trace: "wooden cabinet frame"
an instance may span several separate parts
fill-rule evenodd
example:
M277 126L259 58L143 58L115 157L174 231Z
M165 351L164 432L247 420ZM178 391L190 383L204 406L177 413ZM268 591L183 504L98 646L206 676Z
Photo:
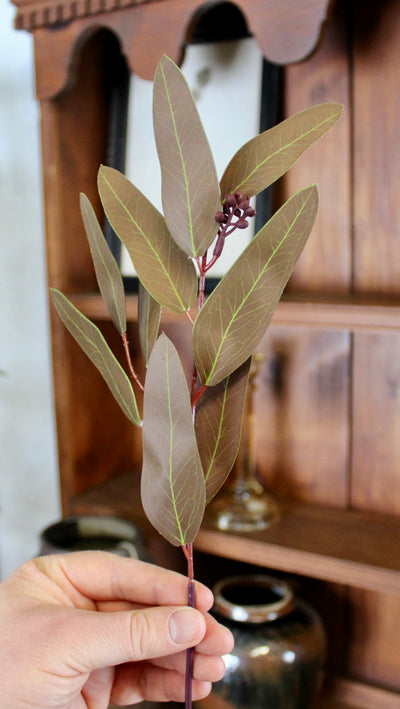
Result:
M399 207L398 145L395 141L400 105L396 68L400 43L400 11L394 2L368 8L359 0L333 3L326 0L236 0L267 59L284 66L284 111L286 115L326 99L345 103L344 119L294 167L279 188L283 196L314 180L320 184L321 206L317 226L262 344L268 362L256 400L259 475L282 499L283 519L268 531L242 536L218 533L207 516L197 541L197 551L317 580L323 611L329 617L329 598L339 598L341 637L334 642L332 671L321 707L393 708L400 706L399 652L390 635L400 622L400 456L396 428L400 423L400 264L398 253ZM16 27L32 31L34 39L37 95L40 100L48 273L49 284L66 292L85 314L97 321L117 352L120 345L96 288L94 274L79 212L78 193L85 192L101 215L96 186L97 167L106 160L109 95L108 71L123 55L131 71L151 79L162 51L179 63L195 21L216 3L199 0L73 0L17 0ZM51 310L52 345L61 491L64 514L95 512L141 518L135 487L140 461L138 434L124 418L101 379ZM136 297L128 295L128 316L132 335L136 326ZM183 325L171 314L166 325L179 334Z

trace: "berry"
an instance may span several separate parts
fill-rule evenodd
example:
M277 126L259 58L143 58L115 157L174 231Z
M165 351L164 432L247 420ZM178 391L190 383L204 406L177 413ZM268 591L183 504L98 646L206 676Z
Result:
M228 194L226 197L226 198L225 202L228 207L232 208L236 206L236 199L234 195L232 194Z
M218 224L222 224L226 222L227 216L222 211L218 211L215 216L215 220Z

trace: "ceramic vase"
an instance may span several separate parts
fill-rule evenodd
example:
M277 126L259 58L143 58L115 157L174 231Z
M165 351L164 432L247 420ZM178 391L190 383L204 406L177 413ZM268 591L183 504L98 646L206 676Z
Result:
M231 629L235 640L234 650L224 658L226 666L226 676L212 687L216 700L222 700L221 705L238 709L310 709L321 683L325 646L325 636L320 618L310 606L296 597L288 585L274 578L263 575L249 575L229 578L221 581L214 587L215 603L213 613L217 619Z
M113 552L119 555L149 561L149 556L145 548L141 532L137 526L129 521L110 516L96 515L78 515L60 520L46 527L40 534L40 554L44 555L52 553L65 553L82 550L101 550Z

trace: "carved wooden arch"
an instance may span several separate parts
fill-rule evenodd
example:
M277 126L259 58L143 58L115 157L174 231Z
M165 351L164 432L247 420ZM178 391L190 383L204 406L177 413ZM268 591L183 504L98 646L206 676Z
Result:
M74 54L82 41L98 29L107 28L116 34L131 70L143 78L152 79L161 54L166 53L178 63L181 61L186 37L194 16L219 4L220 0L209 2L202 0L85 0L13 0L18 9L15 22L16 27L30 30L34 34L36 67L46 66L46 71L37 70L36 83L38 98L49 98L56 95L66 87L74 64ZM250 32L254 34L265 57L274 63L282 65L300 61L309 55L316 46L333 0L275 0L236 0L236 4L242 12ZM48 67L48 57L52 57L52 66Z

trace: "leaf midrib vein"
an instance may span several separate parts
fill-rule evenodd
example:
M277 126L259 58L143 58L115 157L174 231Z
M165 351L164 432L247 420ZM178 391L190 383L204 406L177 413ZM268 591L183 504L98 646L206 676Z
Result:
M216 455L218 448L220 442L222 437L223 421L225 416L225 412L227 400L228 390L229 381L230 377L228 377L225 385L223 397L223 402L221 408L221 415L219 419L219 425L214 447L212 452L211 459L207 472L205 476L205 482L207 483L216 459Z
M89 213L89 226L92 233L92 238L94 246L100 259L106 273L110 286L111 286L112 298L114 302L114 306L118 321L121 333L125 331L123 330L125 329L120 316L120 312L116 302L118 302L113 278L107 264L101 248L97 238L97 221L92 221L95 217L91 217Z
M294 146L298 142L306 137L310 134L317 130L327 122L332 119L332 115L331 115L307 131L303 133L295 139L276 150L268 155L263 161L259 162L249 174L235 187L230 191L234 192L239 190L244 183L250 180L255 173L267 162L277 156L283 151Z
M182 168L182 173L184 178L184 182L186 198L186 205L189 224L190 244L191 242L192 253L195 254L194 238L192 217L190 205L190 198L189 187L186 166L176 125L175 115L173 109L169 91L165 75L164 68L161 66L162 75L166 94L171 116L174 133Z
M181 544L184 544L184 536L178 512L173 482L172 469L173 471L173 443L174 427L172 415L172 411L171 394L169 372L169 355L167 347L166 349L166 376L167 398L169 418L169 427L170 431L169 442L169 483L171 494L171 499L173 507Z
M59 302L59 305L68 321L72 322L73 327L77 329L82 336L93 346L100 358L104 366L104 368L113 384L124 407L128 411L130 418L133 414L128 404L126 403L125 398L108 364L106 359L101 350L98 346L81 328L71 317L62 302Z
M187 310L168 272L159 256L157 251L147 237L145 233L133 216L123 201L119 197L117 193L113 188L111 184L103 174L106 183L108 186L114 197L127 214L130 220L135 226L154 255L169 283L170 283L179 303L183 310Z
M214 362L206 383L210 381L215 370L222 347L226 339L238 312L241 310L256 287L259 281L264 274L270 264L271 260L288 237L289 232L292 231L300 215L303 211L309 199L309 196L303 203L301 207L296 214L295 218L292 221L290 227L286 230L285 234L278 244L273 250L268 260L260 272L257 278L253 282L253 284L240 304L234 311L227 325L219 346L214 357Z

